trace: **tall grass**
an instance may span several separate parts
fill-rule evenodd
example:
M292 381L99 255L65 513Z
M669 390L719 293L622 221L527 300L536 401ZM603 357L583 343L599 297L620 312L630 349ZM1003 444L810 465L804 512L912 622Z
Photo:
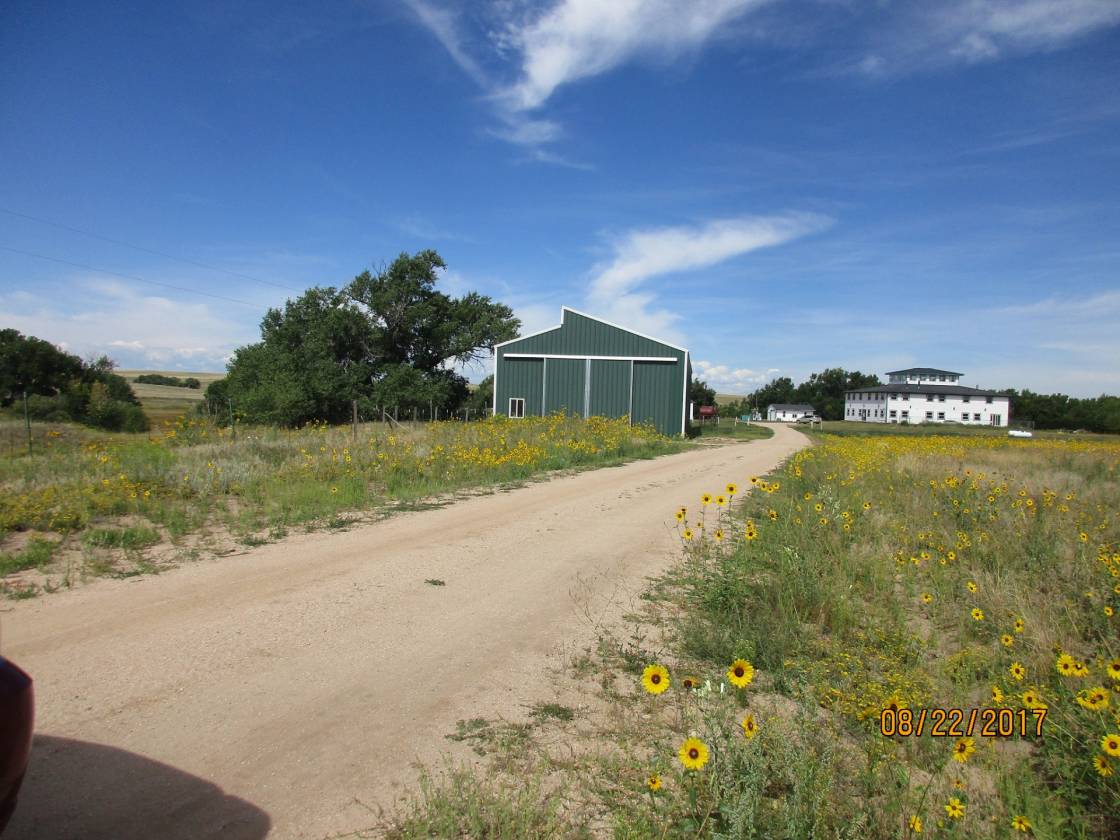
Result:
M337 521L337 517L466 488L520 481L547 471L596 465L676 451L685 444L660 436L650 428L602 418L580 419L556 415L545 418L493 419L475 423L443 422L390 427L379 424L341 428L315 424L298 430L240 427L235 438L230 430L183 417L152 435L95 434L72 426L53 426L37 442L34 455L0 456L0 536L19 531L52 532L67 537L86 533L85 545L140 548L157 532L174 539L214 526L245 539L259 539L259 531L279 535L287 528Z

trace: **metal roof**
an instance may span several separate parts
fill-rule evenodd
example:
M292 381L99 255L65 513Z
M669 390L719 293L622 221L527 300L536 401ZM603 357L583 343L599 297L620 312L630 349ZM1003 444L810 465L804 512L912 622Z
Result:
M809 411L811 412L815 410L812 405L804 404L772 404L767 407L770 409L785 411Z
M924 367L916 367L912 368L886 372L886 375L900 375L904 374L911 375L941 375L962 376L965 374L956 372Z
M894 383L888 385L876 386L847 390L844 394L861 393L902 393L937 394L971 396L1008 396L994 391L977 389L958 385L952 385L904 383Z

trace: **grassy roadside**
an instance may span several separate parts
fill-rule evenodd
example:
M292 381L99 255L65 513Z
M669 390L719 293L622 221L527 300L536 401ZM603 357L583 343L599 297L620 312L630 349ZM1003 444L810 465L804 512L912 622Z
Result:
M1001 837L1098 838L1120 836L1120 618L1120 442L1110 438L1018 441L982 435L893 435L841 437L825 434L771 477L725 477L755 490L735 508L682 498L682 562L650 591L647 612L626 638L604 637L596 649L572 660L568 677L590 711L563 725L529 721L522 742L501 750L485 783L459 769L453 785L435 783L383 828L389 837L422 837L436 822L448 827L481 789L492 799L489 812L546 820L551 836L803 838ZM921 736L882 735L880 713L918 720L922 710L962 708L961 734L931 737L932 719ZM985 737L981 720L966 734L971 708L1007 712L1015 733ZM653 665L666 668L655 686ZM750 663L736 676L733 662Z
M599 467L677 451L689 445L620 420L555 416L512 421L502 418L472 423L443 422L392 427L372 423L353 430L316 425L297 430L239 427L235 440L228 429L182 418L153 435L106 435L71 425L40 428L34 455L0 457L0 587L17 598L69 583L85 574L132 574L156 570L162 562L179 562L205 552L220 553L281 538L292 528L343 527L361 516L379 515L456 491L505 485L553 471Z
M697 440L729 440L746 441L773 437L773 430L765 426L754 424L736 424L729 419L717 425L710 423L698 424L694 427L698 430Z

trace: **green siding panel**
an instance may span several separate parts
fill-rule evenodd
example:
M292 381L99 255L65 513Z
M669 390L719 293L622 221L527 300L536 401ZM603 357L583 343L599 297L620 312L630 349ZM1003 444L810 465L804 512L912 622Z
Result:
M681 434L683 384L680 365L671 363L636 362L634 366L633 419L634 424L651 423L664 434L673 435Z
M628 415L629 411L631 362L625 361L591 360L590 415L616 418Z
M546 381L545 392L546 392L545 413L552 413L558 411L583 416L585 397L585 374L586 362L582 360L548 359L545 377Z
M500 350L504 353L541 353L565 355L649 356L661 357L672 356L683 359L683 352L660 342L640 336L569 311L565 311L563 325L559 328L507 344Z
M497 398L497 413L508 414L509 398L525 398L525 416L541 415L541 406L544 364L542 359L510 359L502 361L498 371L496 390Z

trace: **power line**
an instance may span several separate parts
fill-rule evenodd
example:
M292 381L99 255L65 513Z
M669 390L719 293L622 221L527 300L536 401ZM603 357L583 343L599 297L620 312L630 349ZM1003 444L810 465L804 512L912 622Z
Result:
M297 292L301 292L305 290L292 287L189 259L104 236L81 229L42 218L0 207L0 212L16 217L25 219L89 237L112 244L133 249L137 251L184 263L208 270L282 289Z
M189 288L147 279L136 275L131 275L99 268L92 266L46 255L21 250L5 246L0 246L0 250L35 258L132 280L182 292L204 296L252 307L257 310L261 308L259 304Z

